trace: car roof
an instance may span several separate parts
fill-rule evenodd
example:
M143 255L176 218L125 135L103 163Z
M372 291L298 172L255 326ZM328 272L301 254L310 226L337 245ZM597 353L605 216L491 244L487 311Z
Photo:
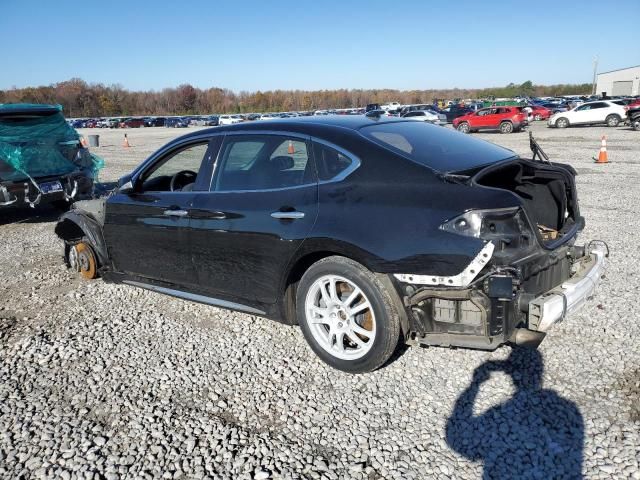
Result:
M204 133L211 133L258 130L273 131L297 131L317 128L322 129L330 128L335 130L342 129L346 129L356 131L364 127L376 124L406 122L410 121L396 117L356 115L327 115L325 116L293 117L287 118L280 118L267 123L257 122L243 123L232 125L227 125L199 131L188 134L186 137L202 135Z
M40 116L49 115L62 112L62 107L58 105L34 104L20 103L16 103L12 104L0 104L0 116L13 116L17 115Z

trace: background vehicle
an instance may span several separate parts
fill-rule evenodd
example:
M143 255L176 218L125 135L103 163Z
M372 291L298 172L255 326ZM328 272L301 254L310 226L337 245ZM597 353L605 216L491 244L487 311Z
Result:
M552 114L569 110L569 107L565 104L547 102L540 105L545 108L546 108L552 112Z
M552 112L547 108L540 105L530 104L532 105L528 105L532 110L533 119L537 121L546 120L551 116Z
M164 117L148 117L144 119L144 125L147 127L157 127L164 126L165 124L166 118Z
M230 125L243 122L243 118L238 115L221 115L219 118L219 125Z
M518 158L512 151L424 122L364 116L331 116L246 123L194 132L165 145L118 183L121 187L106 198L83 203L60 219L55 232L64 240L66 262L88 278L101 274L104 279L299 325L314 352L331 366L351 372L369 371L386 363L400 340L414 344L463 346L492 350L507 342L537 346L548 330L591 295L604 267L604 249L592 241L587 248L575 245L575 238L585 225L578 208L573 168L568 166Z
M278 114L271 113L267 113L262 115L261 115L259 119L262 120L271 120L280 118L280 115Z
M168 117L165 121L164 126L170 128L187 128L188 126L188 122L183 119L184 118L178 117Z
M216 115L212 115L205 117L204 125L207 126L217 126L219 123L219 117Z
M396 102L389 102L380 106L380 109L387 111L393 111L398 110L400 109L402 105L400 103Z
M128 119L123 119L120 123L120 128L137 128L144 127L145 123L143 119L141 118L126 118Z
M610 101L601 100L599 101L585 103L574 109L569 111L556 113L548 119L548 126L553 127L564 128L575 125L588 125L605 124L610 127L616 127L625 118L626 114L625 107L614 103Z
M640 131L640 104L634 107L630 107L627 111L627 120L634 130Z
M40 204L51 203L64 208L77 199L86 198L91 194L95 177L103 162L92 154L80 144L80 135L65 121L60 105L18 104L2 104L0 108L0 209L8 207L28 205L34 207Z
M523 111L523 107L503 106L499 107L493 107L484 109L458 117L453 120L453 126L459 131L463 133L468 133L481 130L498 130L502 133L510 133L519 131L528 124L527 116Z
M436 113L430 110L416 110L408 112L401 116L403 118L428 122L439 125L444 125L447 123L446 119L446 115Z
M448 122L452 123L454 119L460 116L465 115L469 113L473 113L473 111L466 107L458 105L451 105L441 111L444 113Z

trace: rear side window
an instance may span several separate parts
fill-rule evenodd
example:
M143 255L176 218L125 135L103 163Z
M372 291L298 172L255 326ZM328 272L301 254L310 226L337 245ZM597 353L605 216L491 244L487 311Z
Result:
M496 145L458 132L454 130L431 125L426 122L404 121L398 121L367 126L360 129L360 133L370 140L404 157L438 171L447 172L461 171L515 157L514 152Z
M353 164L353 160L337 150L330 147L329 146L314 142L313 148L314 150L314 158L316 162L318 173L318 177L320 181L325 181L333 179L348 169Z

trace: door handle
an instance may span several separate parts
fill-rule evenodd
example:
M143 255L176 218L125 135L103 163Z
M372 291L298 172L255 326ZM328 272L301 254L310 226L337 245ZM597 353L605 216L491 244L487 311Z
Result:
M300 219L304 218L305 214L304 212L295 211L287 212L280 211L276 211L276 212L271 213L271 217L278 219Z
M174 210L170 209L164 211L164 215L167 216L183 217L188 215L188 212L185 210Z

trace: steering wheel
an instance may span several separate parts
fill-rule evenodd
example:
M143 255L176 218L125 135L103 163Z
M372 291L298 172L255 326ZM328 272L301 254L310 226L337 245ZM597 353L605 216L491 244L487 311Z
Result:
M197 177L197 173L193 171L189 170L183 170L174 174L171 179L170 184L170 191L180 190L190 183L194 183Z

